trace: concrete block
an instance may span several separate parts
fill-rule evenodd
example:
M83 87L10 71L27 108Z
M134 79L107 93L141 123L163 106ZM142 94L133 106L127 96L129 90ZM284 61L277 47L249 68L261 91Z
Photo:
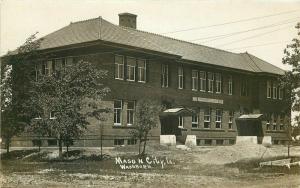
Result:
M160 145L175 146L176 146L176 136L174 135L160 135Z
M257 136L237 136L236 139L236 144L249 144L249 143L253 144L257 144Z
M272 140L271 136L264 136L262 141L262 145L267 146L271 146L272 144Z
M196 146L197 144L196 139L196 135L187 135L185 142L185 145L191 147L192 146Z

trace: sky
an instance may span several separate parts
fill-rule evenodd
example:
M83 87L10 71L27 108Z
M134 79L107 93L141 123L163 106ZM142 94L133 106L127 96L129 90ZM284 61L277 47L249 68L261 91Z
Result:
M26 38L38 31L38 37L42 37L63 27L73 22L97 17L101 16L105 19L115 24L118 24L118 13L129 12L138 15L137 20L137 29L162 34L175 38L213 47L237 53L241 53L246 51L277 66L287 70L291 67L282 64L283 51L287 44L291 43L291 40L296 37L297 31L294 27L297 21L300 22L300 0L179 0L80 0L0 0L0 55L4 55L9 50L13 50L25 42Z

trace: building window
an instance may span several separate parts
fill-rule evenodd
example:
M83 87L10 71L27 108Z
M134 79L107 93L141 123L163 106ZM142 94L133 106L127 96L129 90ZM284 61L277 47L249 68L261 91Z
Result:
M211 92L212 93L214 89L213 90L214 86L214 74L210 72L208 72L208 92Z
M224 144L224 140L222 139L217 139L216 141L216 145L223 145Z
M50 75L50 68L52 65L52 61L49 60L49 61L44 62L42 66L42 74L48 76Z
M277 114L273 114L273 130L277 130L277 118L278 118Z
M271 115L270 114L266 114L266 128L267 130L271 130L271 123L270 125L271 119Z
M135 72L136 64L136 60L135 58L127 57L127 80L130 81L135 81Z
M273 99L277 99L277 84L275 83L273 83Z
M232 95L233 91L233 83L232 76L229 76L228 83L228 94L231 95Z
M198 71L196 70L192 70L192 90L197 91L198 89Z
M271 82L269 81L267 81L267 98L271 98L272 91L271 86Z
M138 59L138 82L142 82L145 83L146 81L146 60L140 59Z
M183 116L179 116L178 118L179 124L178 123L178 128L183 128L184 124L184 120Z
M48 145L49 146L57 146L57 140L53 139L49 139L48 141L47 139Z
M206 91L206 72L202 71L200 71L200 91Z
M233 129L233 123L234 115L234 111L229 111L229 118L228 125L228 129Z
M281 101L283 98L283 88L279 87L279 95L278 97Z
M205 139L204 142L205 145L212 145L212 140L210 139Z
M281 114L280 117L280 123L279 130L284 130L284 114Z
M164 64L162 64L162 74L161 79L162 83L162 87L168 87L168 80L169 82L168 77L168 65Z
M241 96L248 96L248 84L247 80L242 80L241 85Z
M127 141L127 145L136 145L137 141L136 139L128 139Z
M133 126L134 120L134 116L135 106L135 102L133 101L129 101L127 107L127 125L131 126L132 124Z
M55 112L53 111L51 112L50 113L49 118L52 119L56 119Z
M120 100L115 100L114 103L114 125L121 125L122 116L121 112L122 114L122 101Z
M38 81L41 73L40 74L40 69L38 65L36 63L35 68L35 81Z
M124 139L114 139L114 145L124 145Z
M34 146L41 146L42 145L42 141L37 139L36 139L32 140L33 147Z
M216 109L216 127L217 129L221 129L222 127L222 110L220 109Z
M211 109L209 108L205 108L204 113L204 128L210 128L211 116Z
M118 79L123 80L124 78L124 56L122 56L116 55L115 58L115 79Z
M184 81L183 77L184 77L183 71L183 67L181 66L179 66L178 69L178 89L183 89L184 85L184 82L182 81Z
M198 128L198 115L193 115L192 118L192 128Z
M215 75L216 79L216 93L221 93L222 87L222 81L221 74L220 73L216 73Z

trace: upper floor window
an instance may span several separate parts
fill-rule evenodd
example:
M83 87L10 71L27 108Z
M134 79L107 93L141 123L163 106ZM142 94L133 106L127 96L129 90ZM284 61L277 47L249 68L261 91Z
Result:
M232 95L233 91L233 83L232 76L229 76L228 81L228 94L231 95Z
M277 83L273 83L273 99L277 99Z
M211 93L215 90L213 89L214 87L214 74L212 72L208 72L208 92L212 92Z
M184 120L183 116L179 116L178 118L179 124L178 123L178 128L183 128L184 124Z
M216 109L216 128L220 129L221 127L222 129L222 110L220 109Z
M198 89L198 71L196 70L192 70L192 90L197 91Z
M122 119L122 100L115 100L114 103L114 125L121 125Z
M242 80L241 83L241 96L248 96L248 89L249 85L248 87L248 81L246 80Z
M193 115L192 118L192 128L197 128L198 126L198 118L199 120L198 115Z
M216 79L216 93L221 93L222 85L222 81L221 74L220 73L216 73L215 75Z
M127 106L127 125L131 125L129 126L133 125L134 121L134 116L135 106L135 102L133 101L128 101Z
M123 80L124 78L124 56L122 56L116 55L115 58L115 79L119 79Z
M234 115L234 111L229 111L229 116L228 125L228 129L233 129L233 123Z
M127 80L130 81L135 81L135 72L136 64L136 60L135 58L127 57Z
M205 108L204 113L204 128L210 128L211 116L211 108Z
M284 91L282 87L279 87L279 96L278 97L280 100L283 99L283 91Z
M184 77L183 71L183 67L181 66L179 66L178 69L178 89L183 89L184 85L184 81L183 77Z
M138 59L138 82L146 82L146 60L140 59Z
M166 64L162 64L162 73L161 77L162 87L168 87L168 80L169 82L168 77L168 65Z
M271 86L271 82L269 81L267 81L267 98L271 98L272 90Z
M206 72L202 71L200 71L200 91L206 91Z

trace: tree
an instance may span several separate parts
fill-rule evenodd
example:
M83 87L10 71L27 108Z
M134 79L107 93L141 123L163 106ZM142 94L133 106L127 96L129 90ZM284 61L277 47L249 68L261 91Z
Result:
M73 139L79 138L87 128L88 122L87 117L93 112L94 112L100 109L95 107L96 102L101 100L109 91L109 88L105 87L101 82L107 75L107 71L101 70L91 63L84 61L80 61L70 65L66 68L61 67L54 71L49 75L40 75L37 80L32 83L33 86L29 92L31 97L30 98L31 109L33 114L39 123L31 123L31 130L37 134L41 134L44 136L52 137L58 140L59 152L59 157L62 157L62 147L64 142L68 148Z
M138 139L139 143L139 155L145 155L147 142L149 133L151 129L157 127L157 123L159 120L159 114L161 110L161 106L155 101L148 99L143 99L137 103L136 112L136 116L135 129L130 132L130 133L134 139ZM143 151L141 153L141 145L142 141L144 143L143 147Z
M282 60L283 64L291 65L292 69L291 71L287 71L284 76L280 79L281 83L281 87L285 88L286 94L289 97L285 97L286 102L291 106L293 112L294 111L300 111L300 97L299 99L300 93L300 30L299 32L300 27L300 23L298 23L295 28L299 30L298 31L296 38L293 39L291 44L288 44L284 51L284 56ZM289 141L288 142L288 156L290 152L290 146L292 139L292 130L293 128L291 123L291 119L289 119L288 126L286 129ZM299 126L300 123L299 120L300 117L298 113L294 119L296 122L294 126Z
M37 32L29 37L23 45L13 52L10 52L5 56L1 58L1 83L0 87L1 91L1 136L4 141L8 154L11 141L14 136L17 136L23 132L26 125L28 125L30 121L30 115L26 101L29 99L29 95L25 91L32 86L30 86L30 81L31 77L30 72L26 71L29 65L30 59L39 57L37 51L40 45L41 40L35 40Z

